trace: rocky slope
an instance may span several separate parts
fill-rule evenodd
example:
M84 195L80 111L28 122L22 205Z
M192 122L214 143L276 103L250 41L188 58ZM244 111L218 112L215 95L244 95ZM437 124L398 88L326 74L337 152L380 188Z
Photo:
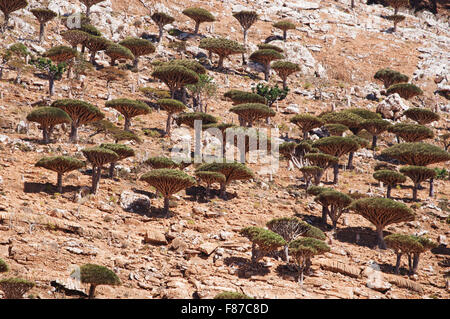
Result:
M142 144L129 143L138 154L120 164L119 179L103 178L96 196L87 195L91 171L83 170L65 175L63 194L55 194L56 175L33 166L43 156L66 154L81 156L80 150L109 140L101 134L90 136L94 131L88 127L81 128L79 145L69 144L67 129L57 131L55 144L43 145L38 142L41 132L35 124L26 123L25 117L34 103L47 97L47 83L30 72L23 75L20 85L14 84L15 71L5 71L0 84L0 151L0 257L10 265L12 274L35 281L38 285L29 293L40 298L66 298L50 284L54 279L71 288L86 290L68 277L76 264L97 263L113 269L124 283L118 287L98 287L99 298L210 298L222 290L240 291L257 298L450 298L445 286L444 273L448 271L450 251L448 247L450 180L435 180L435 198L427 198L427 190L419 190L420 204L409 204L411 181L403 188L393 190L393 196L413 207L418 217L415 221L388 227L386 233L395 232L425 234L442 245L423 255L417 276L408 278L405 267L400 276L392 275L396 256L391 250L376 250L374 226L358 215L346 214L338 226L337 239L327 238L332 251L313 260L313 274L306 277L303 289L295 281L295 273L279 259L264 257L265 267L255 270L248 266L252 245L237 232L244 226L262 226L273 217L296 216L316 225L322 209L304 191L300 172L288 170L286 162L281 162L279 171L274 176L259 174L252 182L234 183L228 191L236 195L226 202L216 197L208 202L197 202L190 193L180 192L171 203L173 215L167 219L162 218L158 209L163 203L138 177L149 168L142 162L148 157L162 154L169 155L168 148L191 133L184 129L175 130L172 138L161 138L156 132L164 127L166 113L155 111L133 122L133 129L143 140ZM382 6L357 3L355 10L350 10L348 1L267 1L189 1L216 14L218 22L201 26L200 32L206 36L218 35L242 42L240 26L230 13L246 7L259 11L260 19L249 31L249 53L269 37L280 33L270 25L283 17L296 22L298 28L288 33L288 42L271 41L284 48L288 59L301 65L303 71L289 80L290 94L281 103L271 126L278 126L282 135L297 138L300 133L288 119L295 113L318 114L326 110L365 107L376 111L382 86L372 78L378 69L388 66L408 75L425 93L419 98L391 102L405 108L415 105L433 108L441 114L441 120L433 125L435 136L449 132L449 101L433 92L449 86L450 34L448 23L428 12L408 13L395 34L389 31L391 23L381 17L390 14L391 10ZM92 8L92 21L108 39L118 41L126 37L158 33L149 16L149 10L156 8L170 12L176 19L172 26L184 31L177 37L186 41L185 58L204 54L198 47L199 37L189 36L194 26L181 12L186 7L175 1L136 1L108 0ZM224 64L231 70L228 74L210 71L220 91L209 103L209 111L224 122L237 122L235 116L228 111L232 104L221 97L229 89L247 89L262 79L256 65L241 66L240 56L234 56ZM65 44L59 33L65 29L56 19L49 23L43 45L35 43L39 27L29 10L21 10L11 15L13 28L4 33L0 48L22 40L37 55L52 46ZM151 80L152 60L180 57L180 53L167 48L169 42L179 40L167 34L155 54L142 58L140 73L130 73L128 80L113 84L112 96L146 100L137 88L147 86L165 89L164 85ZM105 82L93 71L80 82L66 79L57 82L54 99L71 97L83 99L100 107L111 121L123 126L115 111L104 107L107 92ZM375 160L371 151L363 149L355 154L355 170L342 172L337 190L383 196L385 191L372 177ZM53 1L49 8L61 14L78 12L83 9L78 1ZM394 135L385 134L379 143L381 150L394 142ZM109 65L107 57L100 53L97 62L101 65ZM136 199L140 199L140 206L130 206ZM31 1L30 7L36 6L38 1ZM447 162L437 167L449 167ZM257 173L259 167L250 165ZM192 174L193 167L185 169Z

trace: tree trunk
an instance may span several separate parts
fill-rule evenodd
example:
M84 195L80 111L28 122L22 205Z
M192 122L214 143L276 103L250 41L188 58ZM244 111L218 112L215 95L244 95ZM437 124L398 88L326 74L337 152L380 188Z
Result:
M415 183L413 187L413 191L412 196L413 201L417 201L417 192L419 185Z
M354 153L355 152L350 152L349 154L347 168L348 169L350 170L354 168L352 164Z
M91 64L95 65L96 63L95 64L95 59L96 51L92 51L94 52L91 52L90 61Z
M158 43L161 43L162 42L163 32L164 28L163 30L163 26L159 26L159 32Z
M264 74L265 76L265 81L267 81L268 83L270 76L270 64L269 64L267 65L266 65Z
M222 69L223 68L224 56L220 55L222 56L219 56L218 65L218 69Z
M287 77L283 76L285 77L282 77L283 86L283 90L286 90L287 88Z
M74 122L72 122L70 135L69 136L69 140L74 143L77 143L78 138L77 135L77 128L78 128Z
M225 183L221 183L220 186L220 196L223 198L221 199L227 200L226 188L226 184Z
M95 293L96 285L91 284L89 291L89 299L94 299L95 297Z
M386 198L391 198L391 191L392 187L391 185L387 185L387 191Z
M48 129L45 127L42 128L43 134L43 142L44 144L48 144L49 140L49 136Z
M372 144L371 148L374 152L377 145L377 135L373 135L372 140Z
M164 197L164 206L163 211L166 217L168 217L169 213L169 206L170 202L169 197Z
M195 27L194 34L197 35L199 31L199 29L200 23L198 22L196 22Z
M4 14L4 22L2 30L2 32L5 32L7 30L9 19L9 14Z
M54 94L54 80L53 76L49 76L49 95L51 98Z
M397 22L394 22L393 32L396 32L397 26Z
M169 113L168 114L166 125L166 133L169 137L170 135L171 129L172 115L173 114Z
M420 256L420 254L416 254L418 253L414 254L413 258L412 271L411 275L412 275L416 274L418 267Z
M115 162L111 162L109 169L109 177L112 178L114 177L115 164L116 164Z
M131 122L129 117L125 117L125 121L124 128L125 131L130 131Z
M39 43L43 43L42 42L44 35L44 29L45 25L44 23L40 23L39 41Z
M411 254L408 254L408 261L409 273L413 272L412 271L412 261Z
M287 39L287 30L283 30L283 40L286 41Z
M323 206L322 209L322 216L321 221L322 219L322 224L327 225L328 212L328 208L327 206Z
M303 131L303 140L307 140L308 135L308 131Z
M289 247L290 246L286 245L284 247L285 260L288 264L289 262Z
M244 29L243 34L244 49L246 50L247 48L247 33L248 29ZM246 65L247 63L245 55L245 50L242 54L242 65Z
M138 57L135 57L134 61L133 59L133 68L137 69L138 67L138 61L139 63Z
M429 197L434 197L434 178L431 178L429 182L430 183L429 190Z
M377 227L376 231L377 233L378 247L381 249L386 249L386 247L383 235L383 229L378 227Z
M299 271L299 276L298 281L300 286L303 287L304 272L304 268L303 270L304 267L301 267Z
M399 270L401 261L402 253L397 253L396 265L395 270L395 274L399 274Z
M86 11L86 16L89 17L90 13L90 6L87 6Z
M57 189L58 193L62 194L62 180L63 174L58 172L57 175Z
M338 177L339 169L339 165L337 162L334 166L334 177L333 184L338 184Z
M252 243L252 253L251 260L252 264L253 264L257 263L259 259L258 252L257 247L256 249L256 244L254 243Z

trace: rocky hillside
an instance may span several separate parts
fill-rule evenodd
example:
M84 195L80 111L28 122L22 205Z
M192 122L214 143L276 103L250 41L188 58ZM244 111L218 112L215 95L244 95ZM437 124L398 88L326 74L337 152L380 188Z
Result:
M121 286L98 286L96 298L212 298L222 291L236 291L257 298L449 298L448 274L450 263L449 200L450 196L449 161L428 165L443 172L434 179L434 195L428 196L428 182L423 182L416 201L411 200L413 184L410 178L392 190L392 199L406 205L415 213L415 220L388 225L383 236L396 233L425 236L436 243L437 247L422 253L416 274L408 275L407 257L403 256L400 274L395 274L396 255L392 249L378 249L374 224L350 210L339 219L336 233L321 222L322 206L305 189L305 181L299 169L287 160L280 160L279 170L267 171L262 164L247 164L255 174L253 179L232 182L227 188L228 200L221 199L217 185L213 185L211 198L204 199L204 186L195 186L179 192L170 199L170 214L167 219L162 212L163 198L139 177L152 169L144 161L153 156L170 156L171 147L194 136L191 128L173 124L171 137L164 135L167 113L155 106L156 100L140 89L146 87L160 93L168 87L152 76L156 61L195 59L204 65L217 87L217 92L207 100L207 111L225 123L239 124L237 115L229 111L233 104L222 95L232 89L248 91L258 83L265 83L262 65L251 61L245 66L239 53L225 60L223 69L216 69L217 57L208 58L208 51L198 48L202 37L223 37L243 43L241 25L231 14L243 10L256 10L260 19L248 30L247 57L263 43L279 46L287 60L300 65L300 72L289 76L287 83L290 90L287 97L271 106L277 112L270 122L260 121L254 126L279 129L279 136L272 136L272 140L300 142L303 132L289 120L296 114L320 115L324 112L359 108L381 113L385 119L411 123L401 112L413 107L428 108L439 115L439 120L426 125L434 134L424 142L443 148L441 136L450 131L450 27L445 6L439 5L438 15L429 11L399 10L406 17L392 33L393 23L384 17L394 14L393 9L379 4L369 5L357 1L353 10L349 1L335 0L284 1L280 0L232 1L194 1L106 0L91 8L90 21L107 39L117 43L128 37L138 37L153 41L156 52L140 57L137 71L128 60L125 75L107 85L103 71L110 66L110 59L103 50L96 54L96 64L78 77L65 74L55 84L55 94L49 98L47 79L37 67L4 63L0 91L0 256L10 267L9 273L0 273L0 278L21 277L37 284L24 296L32 298L75 298L88 292L88 285L73 280L70 276L75 267L90 263L108 267L121 279ZM62 193L56 190L56 173L34 166L41 157L67 155L85 161L83 149L114 142L110 135L101 133L92 124L79 127L77 144L69 141L70 125L56 126L49 144L43 144L39 124L27 120L27 115L39 105L68 98L86 101L98 107L109 121L122 128L125 118L114 109L105 105L107 100L125 98L146 102L152 109L152 113L133 117L131 129L141 139L121 142L134 149L135 155L117 163L114 178L109 178L105 169L96 194L90 194L92 165L64 174ZM281 253L266 254L256 266L251 263L252 243L239 233L243 227L264 227L269 220L282 217L296 217L324 231L329 251L312 258L311 271L305 275L302 287L297 281L297 267L285 262ZM29 9L40 7L41 1L30 0L27 8L13 12L0 44L2 52L19 41L31 52L29 58L39 57L52 47L69 44L63 39L64 25L61 16L86 11L78 0L54 0L47 7L59 15L46 24L44 40L38 43L39 24ZM333 185L333 168L327 168L320 185L357 197L385 197L386 187L373 178L375 165L388 161L380 152L398 143L394 133L385 132L378 137L378 146L373 152L368 145L354 152L353 169L346 168L347 154L340 158L339 182ZM385 67L404 73L424 93L407 100L398 94L388 95L382 83L374 79L374 74ZM194 34L194 22L181 12L190 5L209 9L217 21L201 23L199 35ZM176 19L166 26L161 43L156 43L159 29L149 16L156 11L166 12ZM273 24L283 18L296 24L296 28L288 31L286 42ZM316 128L308 135L313 141L325 136L323 128ZM269 85L282 84L273 69ZM195 165L183 169L188 175L195 176ZM192 100L189 94L185 102L192 112ZM211 136L204 135L204 145L214 140Z

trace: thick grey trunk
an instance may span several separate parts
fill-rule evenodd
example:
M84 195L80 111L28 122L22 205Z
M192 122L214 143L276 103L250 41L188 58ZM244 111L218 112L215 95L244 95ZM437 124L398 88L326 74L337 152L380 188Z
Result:
M62 192L62 179L63 175L62 173L58 173L57 176L57 192L61 194Z
M42 42L44 35L44 31L45 25L46 24L42 23L40 25L39 39L39 43L43 43Z
M395 273L398 274L399 274L399 270L401 261L402 254L401 253L397 253L396 265L395 269Z
M383 235L383 229L378 227L377 226L376 233L377 231L377 235L378 247L381 249L386 249L386 246Z
M164 207L163 211L166 217L168 216L169 212L169 206L170 202L169 197L164 197Z
M333 169L334 177L333 184L338 184L338 179L339 169L339 165L337 162L334 166L334 171Z

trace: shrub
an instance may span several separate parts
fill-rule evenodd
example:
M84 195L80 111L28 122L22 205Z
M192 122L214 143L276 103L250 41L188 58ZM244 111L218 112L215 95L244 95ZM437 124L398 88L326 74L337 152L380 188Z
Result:
M354 201L349 207L349 209L360 215L375 225L377 234L379 248L385 249L386 247L383 237L383 229L387 226L391 224L415 220L415 216L412 210L402 203L394 201L395 200L384 198L364 198Z
M0 290L2 290L3 291L5 295L5 299L23 299L23 295L35 286L35 284L27 280L19 278L10 278L6 279L0 280Z
M131 118L137 116L146 114L151 113L150 107L145 103L137 100L133 100L121 98L122 99L116 99L105 102L105 106L108 107L113 108L119 112L123 115L125 119L124 130L130 131L131 122Z
M435 178L436 174L435 170L433 169L422 166L418 166L410 165L411 166L402 167L399 171L408 177L412 180L414 184L413 191L413 200L416 201L417 199L417 191L421 182Z
M395 134L400 137L407 142L411 143L415 142L419 142L426 139L433 138L434 136L433 131L425 126L416 124L399 123L389 127L389 131Z
M179 125L179 126L183 124L192 128L196 127L195 126L195 121L201 121L201 125L216 123L218 122L217 118L209 114L201 112L188 112L186 113L181 113L177 116L176 121L177 125Z
M417 271L420 255L427 250L437 247L437 243L434 242L425 237L420 237L411 235L397 234L393 234L385 237L385 240L388 248L392 249L397 255L397 259L395 269L395 273L398 275L401 261L402 254L406 254L408 256L409 268L409 274L414 275Z
M57 100L52 103L52 107L60 108L68 114L72 120L70 138L72 142L76 143L78 138L77 136L78 128L82 125L92 122L98 121L104 118L105 115L95 106L89 103L80 100L66 99L61 100Z
M113 43L106 48L105 53L106 55L110 57L111 61L111 66L115 66L116 59L117 60L121 59L128 60L135 60L135 57L131 50L126 47L119 44Z
M247 103L245 104L240 104L229 109L229 111L234 113L238 115L241 119L247 123L248 127L252 127L253 123L258 120L263 119L267 119L267 118L275 116L275 112L264 104L254 103Z
M60 63L56 65L52 63L53 62L49 59L44 58L40 58L35 61L32 61L32 65L33 63L37 68L46 72L46 76L49 82L49 96L52 97L54 93L54 84L55 80L59 80L61 79L63 74L67 69L67 65L64 63Z
M407 100L408 100L415 96L424 94L423 93L423 92L420 88L413 84L407 83L397 83L399 84L394 84L390 86L387 90L387 95L391 95L392 94L397 93L403 98Z
M262 228L254 227L249 227L241 229L240 234L245 237L249 239L252 243L252 255L251 260L254 265L263 257L267 254L271 252L275 251L286 244L285 240L279 235L271 231Z
M4 23L2 27L2 32L6 31L11 13L27 7L28 4L27 0L0 0L0 11L2 11L4 15Z
M279 21L273 24L273 28L274 27L283 31L283 40L286 41L287 37L287 31L290 30L294 29L296 28L295 24L289 21L283 20L281 21Z
M156 12L152 14L151 18L159 28L159 33L158 42L161 42L162 40L164 28L165 25L173 23L175 20L173 17L163 12Z
M440 118L439 114L436 113L428 109L424 108L409 108L409 109L403 112L403 115L421 125L425 125L435 121L438 121Z
M30 10L33 15L35 16L38 21L40 25L39 42L40 43L41 43L44 35L45 24L56 17L57 13L49 9L43 8L38 8Z
M4 272L8 272L9 271L9 267L6 262L2 259L0 257L0 273Z
M200 24L206 22L212 22L216 21L215 17L208 11L206 9L193 7L183 10L182 13L192 19L195 23L195 27L194 34L198 34Z
M181 102L177 100L171 99L161 99L157 101L157 104L168 113L168 117L166 123L166 134L169 135L171 131L172 115L178 113L183 112L186 108L186 106Z
M359 144L354 140L350 138L337 136L333 136L329 137L325 137L314 142L312 146L318 148L322 152L339 158L340 157L348 153L355 152L359 148ZM334 183L338 183L338 175L339 167L337 162L334 167Z
M90 10L92 6L104 1L106 0L80 0L86 7L86 15L88 18L90 14Z
M207 184L206 192L207 192L206 196L209 197L210 195L210 188L212 184L217 183L222 184L226 182L226 178L224 174L218 172L204 171L197 171L195 174L200 180Z
M223 63L225 58L227 58L231 55L233 55L245 52L245 47L235 41L224 38L205 38L200 41L199 48L207 50L218 55L219 57L218 66L219 70L223 68Z
M214 81L214 79L206 74L199 74L199 80L196 84L188 85L186 86L192 96L194 111L207 112L208 100L215 96L218 89L218 85Z
M388 68L384 69L381 69L376 72L374 76L374 79L381 81L386 89L390 87L391 85L400 83L404 83L408 82L409 78L405 75L400 73L400 72L392 70Z
M270 75L270 63L275 60L284 59L284 56L280 53L274 50L270 49L261 49L263 50L258 50L252 53L249 58L251 61L256 62L262 64L265 68L265 81L269 81Z
M233 180L246 180L254 178L254 175L252 171L242 163L230 163L224 162L222 163L217 163L203 164L197 168L196 172L203 171L209 171L222 173L226 178L226 182L221 184L221 194L222 198L227 199L226 192L226 186L230 184Z
M66 156L56 156L52 157L45 157L40 159L35 165L37 167L41 167L53 171L57 173L57 192L62 194L62 178L65 173L75 170L79 169L85 166L84 162L72 157Z
M392 170L386 169L381 169L383 170L378 170L374 172L373 177L387 186L387 190L386 197L390 198L391 193L391 189L397 185L398 184L403 183L406 181L406 177L402 174L398 172Z
M450 160L450 154L436 146L430 144L424 143L401 143L384 150L381 154L384 157L392 158L407 164L409 165L424 166L436 163L443 162Z
M80 267L81 282L83 283L90 284L89 295L89 299L95 299L95 290L97 286L104 285L116 286L121 284L119 277L112 271L106 267L93 264L86 264Z
M381 119L367 119L369 120L365 120L361 123L361 127L367 131L373 136L372 139L372 144L371 149L374 151L377 145L377 139L380 134L387 130L391 127L391 123L388 121Z
M303 133L303 139L307 140L308 132L315 128L321 127L324 123L321 119L315 116L307 114L298 114L291 118L289 122L293 123L298 126Z
M264 97L265 98L267 102L266 101L267 106L271 107L272 106L274 102L284 100L287 96L289 90L288 88L284 89L281 89L276 85L272 87L263 83L259 83L255 86L257 87L252 87L252 92Z
M27 120L32 122L36 122L40 124L40 128L43 133L43 142L48 143L51 134L55 125L66 123L71 123L71 119L67 113L63 110L55 107L39 107L28 114L26 118Z
M83 149L82 152L83 154L92 165L93 169L92 170L92 182L91 193L95 194L97 192L98 186L101 176L101 170L103 166L109 163L117 161L120 157L113 151L105 148L99 147L94 147L92 148Z
M298 280L301 286L303 283L303 278L304 272L308 271L311 265L311 258L316 255L322 254L330 251L329 246L324 242L320 240L313 238L301 238L291 242L289 245L289 252L299 267L299 273Z
M266 99L265 97L255 93L242 91L238 90L230 90L225 93L224 92L224 97L232 100L233 104L234 105L250 103L253 103L266 104Z
M254 299L242 293L236 292L221 292L214 297L214 299L229 299L227 300L236 299Z
M166 64L156 68L151 75L165 83L168 87L171 93L171 98L174 98L175 91L189 84L194 84L198 82L199 78L197 74L193 71L185 67L180 65L170 64Z
M244 49L246 49L247 45L247 33L249 29L258 19L258 14L254 11L248 11L245 10L233 13L233 17L239 22L242 28L243 32L243 37ZM245 52L246 51L242 52L242 62L244 66L246 63L245 56Z
M179 170L171 169L155 169L141 176L140 180L142 180L146 182L160 192L164 198L164 212L166 216L168 216L169 210L169 200L172 195L182 190L195 185L195 180L191 177L185 173Z
M110 163L109 173L110 177L111 179L112 177L113 179L115 166L117 162L122 160L126 158L135 156L135 151L131 148L125 145L116 143L114 144L101 144L100 147L108 149L114 152L118 155L118 159L117 160Z

